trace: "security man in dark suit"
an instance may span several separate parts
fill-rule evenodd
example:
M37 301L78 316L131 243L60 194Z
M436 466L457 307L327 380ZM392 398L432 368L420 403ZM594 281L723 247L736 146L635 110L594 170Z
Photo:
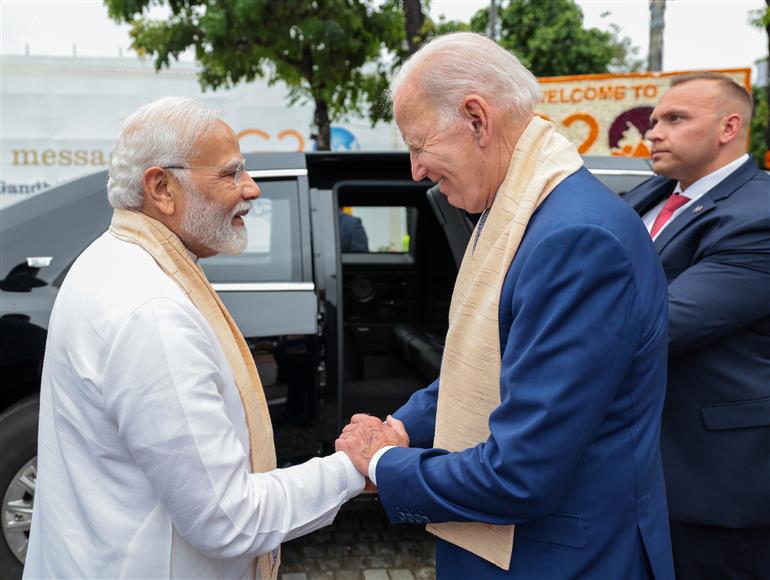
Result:
M367 235L360 218L357 218L340 209L339 216L341 251L345 252L364 253L369 252Z
M652 113L648 138L652 143L652 165L657 175L625 196L643 218L661 258L668 281L669 313L669 373L662 432L662 450L677 580L742 579L770 579L770 177L758 169L754 160L746 153L747 129L753 108L750 93L727 77L713 72L676 76Z

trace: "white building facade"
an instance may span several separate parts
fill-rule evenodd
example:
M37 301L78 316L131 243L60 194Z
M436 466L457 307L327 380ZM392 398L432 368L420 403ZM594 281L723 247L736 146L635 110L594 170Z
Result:
M313 149L312 133L313 103L288 105L288 93L280 82L269 88L264 80L238 84L235 88L203 92L197 79L198 65L192 62L177 62L157 72L152 61L135 58L97 58L2 55L0 63L2 70L0 136L1 163L0 170L0 209L58 183L107 168L110 152L124 119L141 105L165 95L198 96L214 102L221 108L224 118L240 136L242 152L267 151L307 151ZM332 149L395 151L404 149L399 134L393 124L380 123L373 127L367 119L353 117L349 121L332 125Z

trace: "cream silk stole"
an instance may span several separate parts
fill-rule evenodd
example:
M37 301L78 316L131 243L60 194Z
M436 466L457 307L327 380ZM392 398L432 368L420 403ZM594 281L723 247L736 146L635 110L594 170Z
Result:
M163 271L177 283L211 326L227 359L244 407L250 441L250 464L253 472L265 472L276 468L276 460L272 426L262 384L250 351L235 322L198 265L176 235L158 221L136 211L121 209L115 209L109 231L118 239L139 245L151 255ZM276 578L280 560L280 549L272 553L259 556L255 562L262 578Z
M449 325L441 368L437 407L434 446L452 451L465 450L487 440L490 433L488 423L490 414L500 403L501 349L499 339L499 299L506 276L533 213L557 185L584 164L572 144L554 130L553 124L535 116L517 142L504 180L497 193L474 251L475 231L466 250L454 288L449 315ZM428 531L504 569L509 570L513 546L514 525L449 522L427 525Z

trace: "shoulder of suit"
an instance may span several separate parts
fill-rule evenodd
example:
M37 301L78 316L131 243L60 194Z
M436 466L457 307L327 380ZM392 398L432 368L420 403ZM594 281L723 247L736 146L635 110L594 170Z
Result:
M673 189L678 181L664 176L656 175L646 180L629 191L626 195L630 195L639 191L662 190L670 188Z
M766 171L758 169L756 174L750 179L757 180L766 183L770 183L770 174ZM770 193L770 188L767 192Z
M750 191L760 193L770 197L770 176L766 171L759 169L752 160L746 163L751 163L751 166L746 168L748 173L744 181L736 186L735 192L743 192ZM730 179L731 175L724 179Z

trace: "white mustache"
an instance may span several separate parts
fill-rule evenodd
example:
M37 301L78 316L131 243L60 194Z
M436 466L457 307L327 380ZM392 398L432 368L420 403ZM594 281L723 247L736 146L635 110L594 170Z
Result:
M235 208L233 210L230 215L230 219L232 219L239 213L245 211L250 211L252 207L252 201L246 201L241 203Z

